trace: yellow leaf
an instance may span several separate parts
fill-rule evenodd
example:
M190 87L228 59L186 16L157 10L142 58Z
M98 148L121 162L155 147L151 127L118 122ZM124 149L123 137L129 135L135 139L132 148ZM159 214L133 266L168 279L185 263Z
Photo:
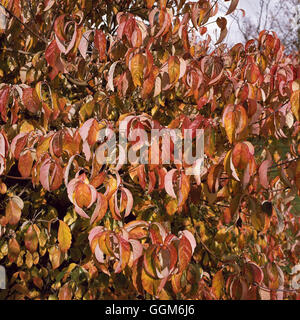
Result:
M220 299L224 285L224 280L222 270L219 270L214 276L212 282L212 288L213 292L218 300L219 299Z
M64 222L60 220L59 219L59 224L58 237L59 247L62 252L65 252L70 248L71 244L71 233L69 228L67 224Z
M168 215L174 215L178 208L177 199L173 199L171 200L167 203L166 208Z
M52 265L53 270L54 270L59 267L63 259L62 260L61 254L61 250L55 246L53 246L47 251L49 251L49 255L50 261Z
M27 251L25 260L26 258L26 261L25 262L28 268L30 269L32 267L33 263L33 259L32 254L28 251Z
M300 90L294 91L291 97L291 107L292 111L295 116L298 122L299 120L300 122Z
M141 86L143 76L144 62L144 58L142 54L136 54L131 60L130 70L132 75L133 82L135 86Z

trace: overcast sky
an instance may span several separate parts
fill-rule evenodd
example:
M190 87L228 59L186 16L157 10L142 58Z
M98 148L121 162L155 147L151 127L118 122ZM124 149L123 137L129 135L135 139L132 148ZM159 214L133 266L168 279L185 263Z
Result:
M237 9L244 9L245 11L246 17L250 18L252 20L258 20L259 11L259 0L240 0ZM230 44L232 44L243 41L243 38L239 30L236 22L230 16L226 16L228 23L227 22L228 31L229 29L228 35L225 41ZM208 26L209 32L212 37L212 38L215 43L216 39L215 32L217 28L214 24L212 24ZM242 12L237 10L235 12L241 20L243 19ZM224 13L220 12L217 17L222 15L223 17ZM272 6L271 4L270 10L272 10ZM228 2L228 7L230 3L231 2ZM285 1L287 0L283 0L281 1ZM274 0L275 3L276 0Z

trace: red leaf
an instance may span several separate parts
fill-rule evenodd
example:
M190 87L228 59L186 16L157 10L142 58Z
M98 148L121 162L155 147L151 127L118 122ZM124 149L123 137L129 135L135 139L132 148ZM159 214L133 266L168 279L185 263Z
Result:
M39 99L36 91L35 88L24 88L23 91L22 102L26 109L33 113L37 113L40 109L41 107L41 103Z
M48 63L53 69L50 75L49 76L52 81L60 71L63 73L66 71L60 56L60 51L57 45L56 40L53 40L50 44L45 51L45 56L46 60Z
M244 143L239 142L239 143L236 144L233 150L232 157L233 164L236 169L241 170L245 169L247 166L250 160L250 154L248 146Z
M267 160L263 161L259 169L259 176L261 185L266 189L270 188L269 187L268 177L267 172L268 174L268 169L271 167L272 163L272 161L270 160Z
M29 177L31 174L31 172L33 164L33 158L30 150L26 150L23 152L21 152L20 157L18 163L18 169L21 174L22 177Z
M190 260L192 256L192 247L190 242L187 237L183 234L181 238L180 239L178 250L178 258L179 272L181 272L185 270L190 262Z
M99 53L99 60L101 61L105 61L106 59L106 39L105 35L102 30L97 30L96 29L94 38L95 46L97 49Z
M2 120L5 122L7 121L7 107L9 99L10 89L10 88L6 86L0 90L0 111Z
M31 252L29 253L33 253L37 250L38 246L38 237L36 232L33 226L34 225L30 225L25 234L24 240L25 244L25 247Z

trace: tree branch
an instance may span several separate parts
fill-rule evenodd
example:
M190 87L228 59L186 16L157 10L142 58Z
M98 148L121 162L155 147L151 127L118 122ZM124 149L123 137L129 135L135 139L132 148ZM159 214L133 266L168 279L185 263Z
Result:
M4 6L0 4L9 15L14 18L27 29L30 33L36 37L41 41L47 44L48 44L48 41L40 36L40 35L35 32L25 24L17 17L8 9L4 7Z

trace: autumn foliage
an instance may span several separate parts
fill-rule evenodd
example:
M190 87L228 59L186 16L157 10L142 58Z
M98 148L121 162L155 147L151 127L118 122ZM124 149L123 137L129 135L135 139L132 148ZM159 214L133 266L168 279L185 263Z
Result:
M300 62L299 52L287 55L276 34L264 30L253 40L228 48L222 43L228 33L226 16L215 21L220 36L214 44L205 27L218 12L218 1L152 0L59 0L1 0L0 27L0 264L5 266L8 274L8 289L0 291L0 299L299 299L300 295L294 270L300 262ZM189 164L99 164L99 150L108 142L99 138L99 131L106 128L118 135L121 121L126 121L125 133L130 136L132 130L139 128L150 134L151 129L204 129L204 169L199 177L184 174ZM229 15L237 8L238 0L224 0ZM130 139L127 148L140 144L139 140ZM118 160L122 156L120 148L116 153Z

